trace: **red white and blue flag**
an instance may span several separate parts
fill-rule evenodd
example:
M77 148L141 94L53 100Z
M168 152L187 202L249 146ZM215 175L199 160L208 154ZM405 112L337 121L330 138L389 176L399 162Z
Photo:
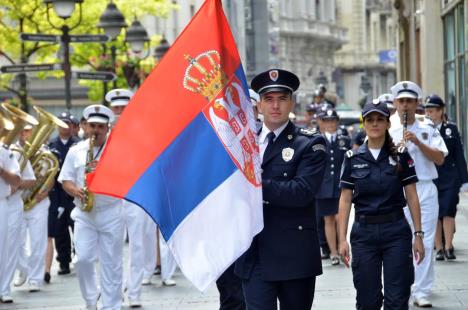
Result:
M91 191L123 198L139 205L153 218L158 225L184 275L200 290L204 290L249 247L254 236L263 229L263 221L260 158L255 133L255 123L245 77L233 37L219 0L207 0L161 61L134 96L113 130L90 185Z

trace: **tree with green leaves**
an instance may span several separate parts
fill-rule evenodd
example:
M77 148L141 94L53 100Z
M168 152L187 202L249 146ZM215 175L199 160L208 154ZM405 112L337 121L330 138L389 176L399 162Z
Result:
M60 63L61 59L57 55L60 45L55 43L37 42L25 42L20 40L20 33L50 34L61 35L60 30L54 29L47 20L47 8L42 0L0 0L0 64L25 64ZM73 67L81 67L86 70L115 71L118 77L117 82L117 87L129 87L124 74L124 68L133 68L141 76L152 67L154 61L151 56L141 61L136 56L129 53L124 41L126 31L122 31L118 37L113 41L104 45L100 43L83 43L71 44L70 60ZM133 19L150 15L164 18L172 10L178 8L169 0L113 0L125 17L129 26ZM107 0L87 0L82 3L82 16L78 26L72 30L70 34L97 34L104 32L96 26L109 1ZM14 94L21 107L26 110L29 101L26 91L26 74L18 74L15 78L14 74L0 74L0 89L7 90ZM103 97L103 83L96 81L79 81L89 87L89 99L96 101ZM72 16L65 21L56 16L52 9L49 11L51 22L59 27L65 22L70 25L77 24L79 17L78 6ZM110 58L108 45L113 43L117 51L117 59L115 68L110 67ZM42 78L52 76L59 78L63 77L63 71L51 71L34 74ZM161 36L154 36L150 43L153 47L158 44ZM18 79L19 87L12 87L12 79Z

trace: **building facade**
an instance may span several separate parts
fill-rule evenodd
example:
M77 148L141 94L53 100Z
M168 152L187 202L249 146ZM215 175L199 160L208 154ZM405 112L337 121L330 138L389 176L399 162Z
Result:
M399 80L412 80L420 84L425 96L435 92L445 99L447 116L450 120L456 122L459 128L466 148L468 136L467 120L468 116L468 100L467 96L468 80L468 72L466 62L468 54L468 22L466 17L468 13L468 0L393 0L394 14L398 31L398 53L399 57L398 76Z
M348 27L348 36L349 40L335 55L336 70L335 75L337 81L338 93L343 99L345 103L356 109L366 100L377 97L383 93L387 93L396 80L396 32L392 14L392 0L337 0L337 21L339 25Z

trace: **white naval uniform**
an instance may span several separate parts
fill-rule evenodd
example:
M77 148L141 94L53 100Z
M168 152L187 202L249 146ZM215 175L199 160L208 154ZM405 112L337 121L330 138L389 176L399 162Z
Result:
M23 215L23 206L24 206L22 197L21 197L23 190L19 190L7 198L8 202L8 222L7 259L5 262L5 271L0 281L0 296L11 295L11 282L13 281L14 273L18 264L23 242L22 243ZM21 173L21 180L33 181L36 180L30 161L27 161L24 169ZM20 152L13 152L17 160L21 157Z
M153 275L155 269L157 257L157 225L150 216L147 216L147 219L145 223L146 228L144 233L145 237L144 236L145 242L145 248L146 246L144 261L144 279L150 279Z
M17 268L23 276L28 277L28 283L31 284L40 286L44 283L45 263L45 256L47 248L48 230L48 211L50 204L50 200L48 196L29 210L23 213L23 222L21 232L22 247L19 253L19 258ZM43 163L41 174L46 172L47 165Z
M150 256L153 256L152 261L153 261L151 275L154 269L156 258L156 228L155 224L149 215L139 206L124 200L123 203L123 212L124 224L127 230L129 239L129 265L126 273L126 287L129 300L140 301L142 281L147 276L146 267Z
M123 233L122 200L108 196L100 195L95 195L94 208L89 212L85 212L80 209L81 203L80 199L74 198L75 207L70 215L75 222L74 230L75 266L82 295L88 306L92 307L96 305L99 294L95 265L96 260L100 262L100 290L103 309L107 310L114 309L121 309L122 299L122 271ZM72 181L79 187L83 187L85 179L85 167L87 154L89 147L89 138L71 147L66 157L58 179L61 184L65 181ZM95 158L99 159L102 153L99 148L94 147Z
M6 267L8 239L8 225L9 205L7 199L11 192L11 188L9 184L0 176L0 279L4 279L6 272ZM0 168L1 168L9 172L20 176L20 168L18 162L12 152L8 149L3 146L0 146Z
M437 189L432 180L438 177L436 168L434 163L428 159L416 145L408 141L406 145L410 154L414 161L417 176L420 182L416 183L417 192L421 209L421 215L422 229L425 233L423 241L425 249L425 259L418 265L414 263L415 273L415 281L412 287L412 296L415 298L428 298L431 292L434 279L434 270L433 249L439 209L438 202L438 194ZM428 146L441 151L447 156L448 151L442 137L436 128L426 123L416 120L413 124L408 126L407 130L415 134L420 141ZM393 123L389 131L396 145L402 140L403 132L403 126L398 123ZM405 212L406 218L411 225L414 233L414 228L408 207L406 207Z
M161 277L163 281L172 278L173 275L177 267L177 264L168 246L159 230L158 229L159 237L160 254L161 258Z

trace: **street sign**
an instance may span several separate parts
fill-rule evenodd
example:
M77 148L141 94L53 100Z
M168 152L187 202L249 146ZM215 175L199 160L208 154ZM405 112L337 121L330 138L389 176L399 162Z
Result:
M75 43L82 43L93 42L104 43L109 41L110 39L110 37L106 35L70 35L70 42Z
M106 81L106 82L115 80L118 77L112 72L101 71L89 72L80 71L77 71L73 72L74 76L78 79L87 80L93 80Z
M4 73L19 73L30 72L47 71L58 70L62 70L62 65L60 64L21 64L17 65L9 65L0 67L0 71Z
M21 33L20 36L23 41L27 41L44 42L50 42L57 43L59 40L60 36L56 35L42 34L37 34Z

